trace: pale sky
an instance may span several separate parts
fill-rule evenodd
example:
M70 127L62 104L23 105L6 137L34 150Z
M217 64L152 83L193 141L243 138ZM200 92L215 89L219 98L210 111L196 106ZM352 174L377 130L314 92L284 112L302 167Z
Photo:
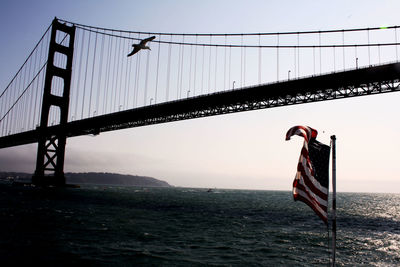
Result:
M400 192L400 168L398 152L400 148L400 128L398 119L400 98L400 93L387 94L291 106L161 124L105 133L95 137L86 136L67 139L65 172L113 172L151 176L166 181L172 185L189 187L255 189L266 190L291 190L302 142L300 137L285 142L286 131L294 125L307 125L319 130L318 140L329 145L329 136L335 134L337 138L337 191L364 192ZM140 31L190 33L229 33L321 30L400 25L398 13L400 6L399 1L239 1L179 1L175 0L153 1L26 1L6 0L0 2L0 35L0 66L0 92L4 89L55 16L66 20L84 24L109 28ZM18 171L33 172L36 154L36 144L0 150L0 171Z

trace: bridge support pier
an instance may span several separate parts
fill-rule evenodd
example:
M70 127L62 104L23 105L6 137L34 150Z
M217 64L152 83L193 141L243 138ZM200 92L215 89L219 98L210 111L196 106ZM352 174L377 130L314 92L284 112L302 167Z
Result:
M68 121L69 102L74 44L75 34L75 26L68 26L61 23L55 18L53 21L48 55L48 59L46 71L41 114L41 119L39 129L39 137L37 154L36 169L31 182L36 185L46 186L50 185L59 186L65 185L64 166L65 147L67 134L64 128ZM59 124L56 131L49 132L49 113L52 106L59 108ZM54 76L60 78L64 81L61 95L52 94L52 85ZM55 65L54 61L56 53L66 56L66 64L65 68ZM67 45L62 43L67 40Z

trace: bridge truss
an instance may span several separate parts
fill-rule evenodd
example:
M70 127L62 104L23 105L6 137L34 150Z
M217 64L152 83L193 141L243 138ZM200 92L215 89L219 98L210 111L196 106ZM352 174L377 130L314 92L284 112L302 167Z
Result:
M47 129L49 136L65 132L67 137L71 137L83 135L96 134L103 132L154 124L212 116L246 111L278 107L324 101L379 94L400 91L400 62L390 64L325 75L256 86L184 99L137 108L72 122L65 125L51 126ZM0 138L0 148L37 142L39 131L34 130L28 132Z

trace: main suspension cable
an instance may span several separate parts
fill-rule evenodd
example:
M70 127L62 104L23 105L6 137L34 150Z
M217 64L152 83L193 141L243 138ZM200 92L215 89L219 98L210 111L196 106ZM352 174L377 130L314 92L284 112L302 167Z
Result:
M76 23L61 19L57 19L61 22L72 24L78 28L87 29L87 30L92 29L100 30L105 31L118 31L123 33L127 33L149 35L167 35L172 36L170 35L177 36L239 36L243 35L246 36L269 35L293 35L302 34L331 33L346 32L369 31L395 29L400 28L400 26L394 25L396 26L376 27L355 28L347 29L342 29L322 30L300 31L276 32L242 33L183 33L149 32L137 31L119 30L108 28L98 27L92 26Z

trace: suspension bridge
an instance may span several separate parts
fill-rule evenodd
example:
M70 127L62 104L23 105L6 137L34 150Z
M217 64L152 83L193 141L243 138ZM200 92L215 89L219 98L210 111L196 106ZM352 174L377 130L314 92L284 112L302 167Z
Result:
M399 26L318 31L223 34L167 33L127 31L88 26L55 18L8 85L0 94L0 148L38 143L36 169L32 181L39 185L65 185L64 169L66 138L153 124L245 111L399 91L400 78L399 45L397 34ZM132 50L132 45L153 36L152 40L147 43L150 49L143 49L132 56L127 56Z

